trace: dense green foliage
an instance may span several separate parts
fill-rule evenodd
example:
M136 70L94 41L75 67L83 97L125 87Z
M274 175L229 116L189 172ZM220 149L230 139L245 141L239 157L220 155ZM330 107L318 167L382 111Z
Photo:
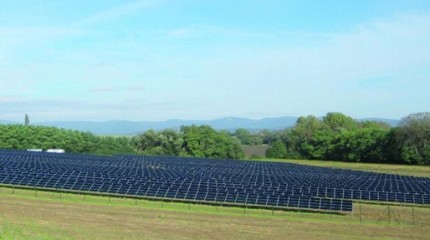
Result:
M277 139L270 145L266 152L266 157L271 158L285 158L287 155L287 150L281 139Z
M121 137L106 137L96 136L91 133L60 129L53 127L42 127L29 125L29 119L26 115L25 125L0 125L0 148L15 149L44 149L59 148L71 153L84 153L110 155L115 154L128 154L137 153L153 155L188 156L214 158L224 158L237 159L245 157L240 145L252 145L270 144L265 155L270 158L336 160L352 162L371 162L430 165L430 113L422 113L412 114L404 118L398 126L392 128L383 122L369 121L359 122L341 113L329 113L321 119L314 116L299 117L295 126L281 131L272 132L267 130L252 132L246 129L238 129L234 132L218 131L206 125L198 126L194 125L181 127L180 131L172 130L165 130L159 131L149 130L133 138Z
M242 145L259 145L263 143L263 139L261 134L252 134L248 129L242 128L240 128L238 129L231 135L239 139Z
M183 142L183 139L176 130L165 130L157 132L153 130L149 130L136 137L132 137L132 142L135 148L140 152L149 155L166 155L177 156L181 155Z
M418 113L403 118L398 129L395 129L390 135L390 142L393 152L393 158L395 158L397 162L412 164L426 165L430 165L430 113Z
M183 126L179 132L174 130L165 130L157 132L153 130L149 130L138 136L132 138L124 137L118 137L96 136L88 132L83 132L61 129L53 127L46 127L26 125L0 125L0 148L11 149L63 149L69 153L83 153L107 155L118 154L131 154L140 153L154 155L189 156L215 158L227 158L234 159L243 158L243 153L238 140L230 136L228 132L220 131L216 131L209 126L205 125L201 126Z
M87 132L83 132L61 129L53 127L48 127L20 125L0 125L0 148L11 149L65 149L66 152L73 153L84 153L108 155L120 153L133 153L134 151L129 142L130 142L129 138L121 137L99 137Z
M205 125L199 126L194 125L190 126L183 126L179 132L172 130L165 130L157 132L150 130L132 139L132 141L135 147L140 153L152 155L192 156L196 157L219 158L223 158L236 159L243 158L243 151L241 150L240 143L230 136L228 132L220 131L216 131L209 126Z
M430 113L419 113L410 115L402 119L401 124L397 127L391 128L386 124L379 122L368 121L364 122L358 122L350 117L340 113L329 113L321 119L314 116L300 117L294 127L274 133L269 148L266 153L267 157L306 159L337 160L353 162L376 162L430 165ZM282 141L283 146L279 145Z

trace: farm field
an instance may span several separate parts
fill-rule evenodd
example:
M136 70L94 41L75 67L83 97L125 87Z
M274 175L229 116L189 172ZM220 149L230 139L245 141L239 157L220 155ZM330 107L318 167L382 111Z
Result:
M266 144L263 144L259 145L242 145L241 147L244 152L246 158L265 158L266 152L268 148L268 145Z
M386 206L362 204L362 224L358 212L358 204L354 205L354 215L340 215L289 211L291 212L222 207L177 203L127 199L49 192L4 188L0 188L1 221L0 232L1 239L283 239L287 238L310 239L427 239L430 232L430 208L415 208L415 222L411 222L410 207L398 207L393 211L396 215L399 222L393 220L390 224L384 219L381 220Z

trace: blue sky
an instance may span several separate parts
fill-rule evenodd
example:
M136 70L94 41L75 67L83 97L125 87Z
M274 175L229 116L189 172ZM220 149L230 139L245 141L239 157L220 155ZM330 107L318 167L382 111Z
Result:
M0 120L23 121L25 112L29 114L32 122L62 120L90 120L94 121L115 120L153 121L172 119L210 119L233 116L255 118L282 116L323 115L328 112L342 112L355 118L366 117L400 118L411 113L430 111L430 0L359 0L295 1L255 0L151 0L135 1L101 0L84 1L2 0L0 4Z

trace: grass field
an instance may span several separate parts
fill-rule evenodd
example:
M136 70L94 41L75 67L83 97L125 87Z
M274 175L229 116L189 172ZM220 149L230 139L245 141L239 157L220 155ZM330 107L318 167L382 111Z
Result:
M413 208L413 216L411 207L391 206L392 215L390 224L386 214L387 206L361 204L361 212L358 204L354 204L354 215L346 215L315 213L291 211L274 211L258 209L249 209L230 207L221 207L180 203L162 202L72 194L4 188L0 188L0 216L1 220L0 233L1 239L285 239L289 238L300 239L427 239L430 234L430 208Z

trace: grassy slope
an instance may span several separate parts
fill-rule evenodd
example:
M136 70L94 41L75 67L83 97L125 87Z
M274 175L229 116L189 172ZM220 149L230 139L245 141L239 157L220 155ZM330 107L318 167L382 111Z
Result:
M272 212L267 210L219 207L200 205L191 205L180 203L164 203L151 201L88 196L37 191L37 196L33 190L15 190L15 195L12 195L12 189L0 188L1 223L0 230L0 236L4 239L284 239L289 238L310 239L426 239L430 234L430 208L415 208L415 224L412 224L411 208L403 207L392 207L401 224L393 221L390 227L383 214L387 207L382 206L362 204L362 217L363 223L360 223L358 206L354 206L354 215L335 215L316 213L287 212L279 211Z

